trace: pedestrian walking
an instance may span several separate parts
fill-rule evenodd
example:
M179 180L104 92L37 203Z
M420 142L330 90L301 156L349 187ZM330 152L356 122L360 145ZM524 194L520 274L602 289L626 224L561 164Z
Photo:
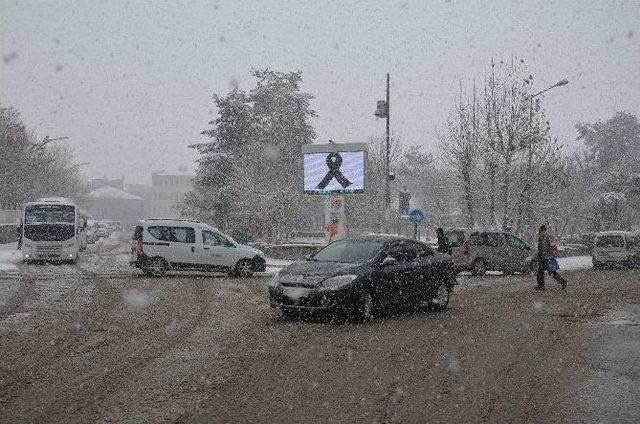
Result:
M537 260L538 264L537 273L537 283L536 290L544 290L545 286L545 271L547 271L561 286L562 291L566 288L566 281L558 272L559 267L555 258L556 248L551 237L547 232L546 226L542 225L539 229L538 238Z
M446 254L453 256L453 252L451 247L444 233L444 229L440 227L436 229L437 241L437 251ZM451 279L454 285L458 284L456 275L456 271L452 267L451 274Z
M437 241L437 251L450 255L452 255L452 251L451 247L448 242L447 238L445 236L443 228L440 228L440 227L436 229Z

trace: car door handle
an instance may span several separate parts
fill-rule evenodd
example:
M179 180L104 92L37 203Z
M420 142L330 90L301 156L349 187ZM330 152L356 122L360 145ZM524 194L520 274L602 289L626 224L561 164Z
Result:
M210 248L208 247L204 247L203 250L210 250Z
M195 248L193 245L191 248L191 252L194 253L195 252Z

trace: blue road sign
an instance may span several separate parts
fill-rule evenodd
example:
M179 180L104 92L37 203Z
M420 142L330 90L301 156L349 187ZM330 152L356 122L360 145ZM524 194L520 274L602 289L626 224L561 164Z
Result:
M409 213L409 217L412 222L416 224L420 222L424 219L424 215L422 211L418 209L414 209Z

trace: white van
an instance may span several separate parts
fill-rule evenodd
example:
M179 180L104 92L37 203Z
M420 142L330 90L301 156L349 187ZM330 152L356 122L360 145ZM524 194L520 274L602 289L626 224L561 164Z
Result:
M170 270L191 270L224 272L234 276L250 277L255 272L266 271L266 262L264 253L257 249L236 243L233 239L214 228L199 221L182 219L145 219L139 221L134 231L131 253L130 265L141 269L146 275L155 276L161 276Z
M636 233L625 231L605 231L596 233L594 239L594 246L592 254L592 260L594 269L600 269L606 266L622 265L629 268L633 268L640 265L640 236Z

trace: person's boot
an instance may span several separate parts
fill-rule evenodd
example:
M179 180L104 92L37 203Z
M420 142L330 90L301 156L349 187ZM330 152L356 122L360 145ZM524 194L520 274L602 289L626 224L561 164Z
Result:
M565 290L567 285L567 283L565 279L563 277L560 282L561 288L561 290Z

